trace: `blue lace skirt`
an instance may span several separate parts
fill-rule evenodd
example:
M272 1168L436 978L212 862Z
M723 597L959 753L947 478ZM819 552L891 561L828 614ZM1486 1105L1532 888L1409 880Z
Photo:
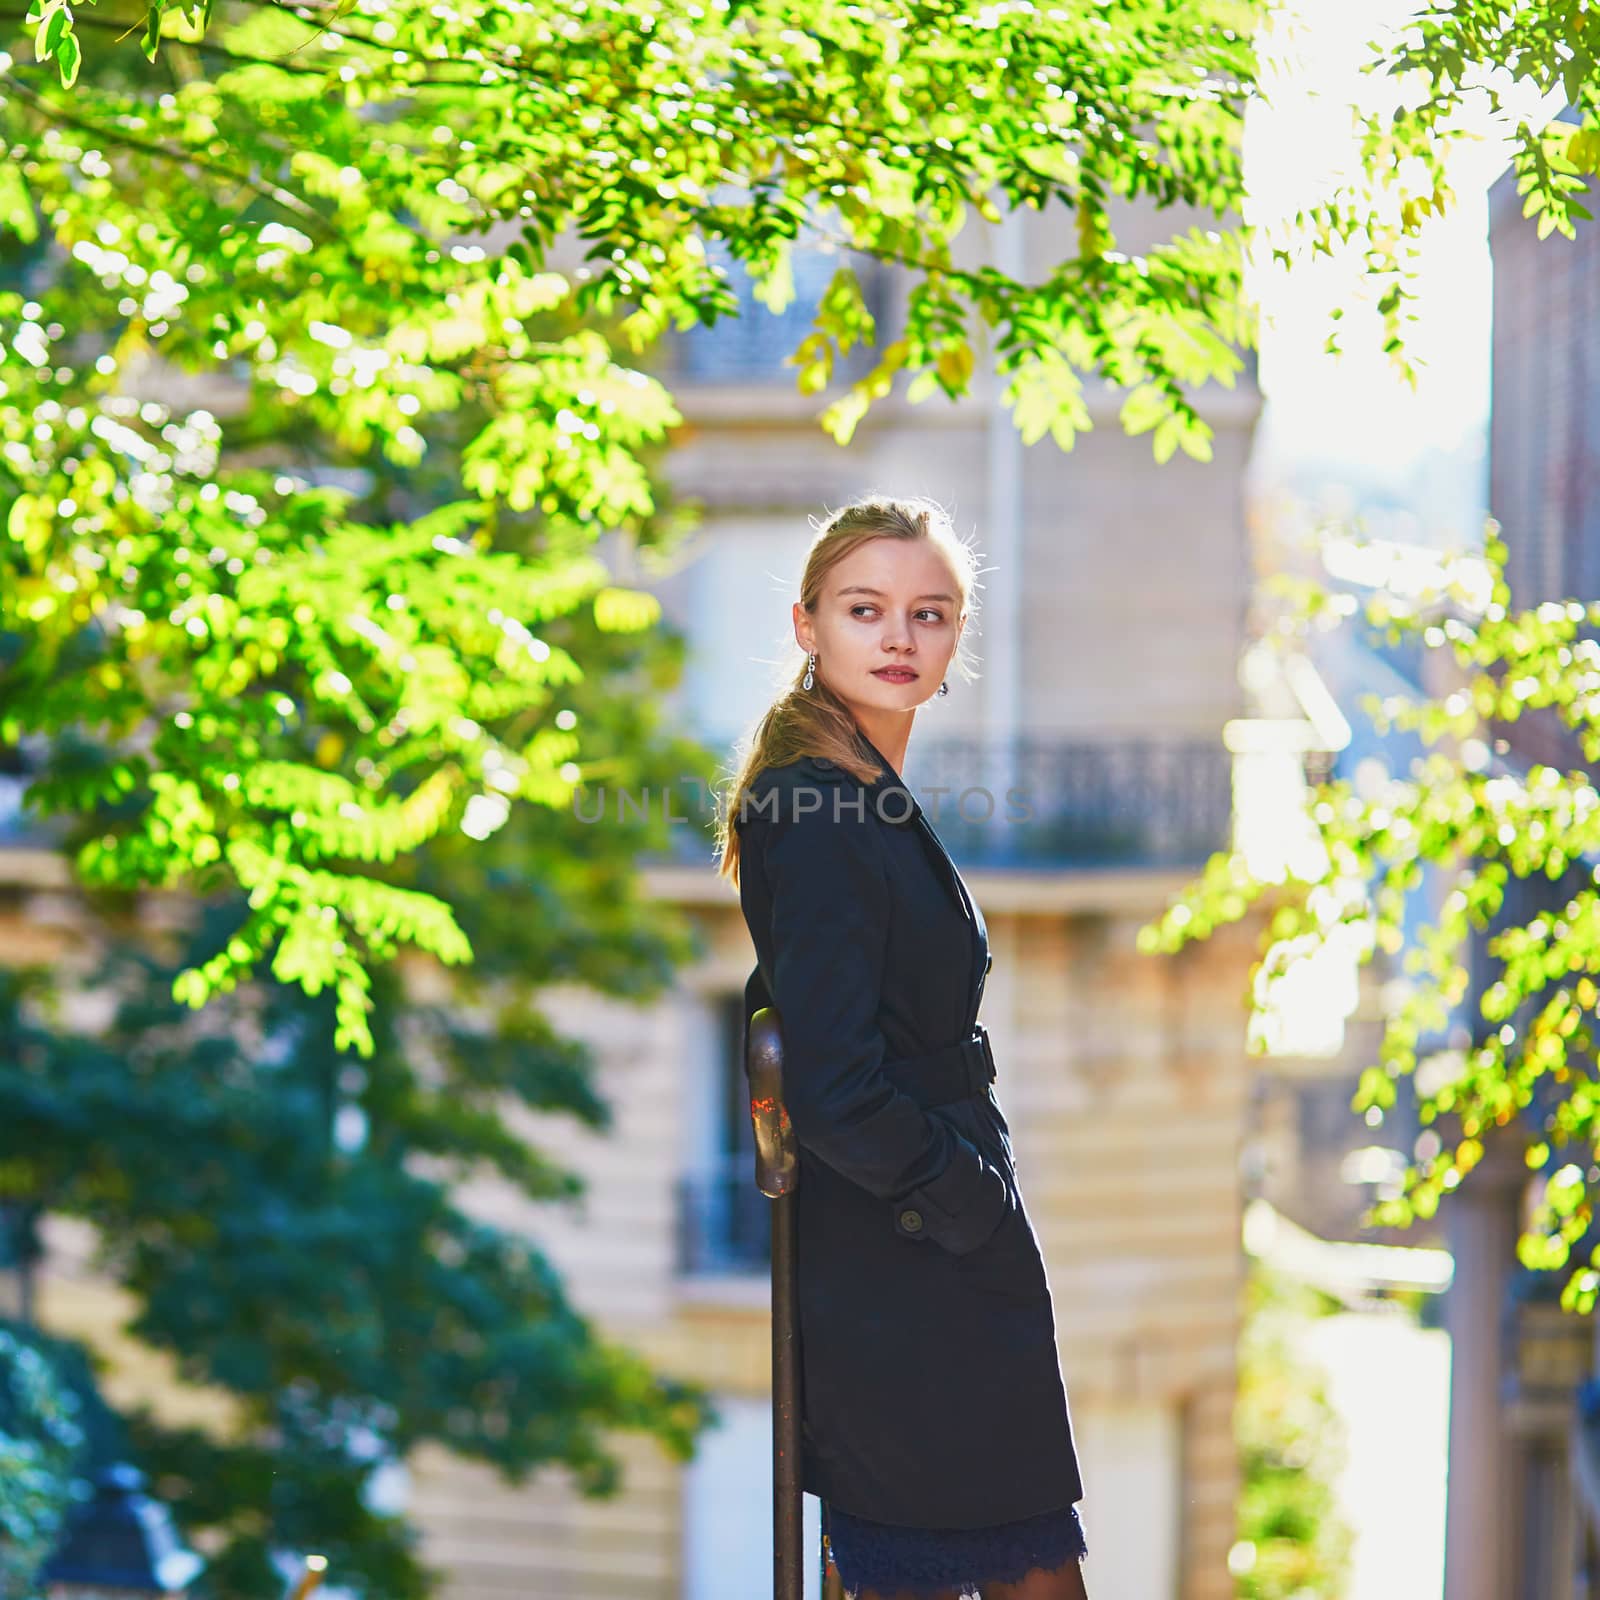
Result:
M933 1600L953 1593L974 1597L984 1583L1018 1582L1034 1569L1053 1571L1086 1555L1085 1534L1076 1506L1055 1510L1018 1521L974 1529L928 1530L875 1523L837 1510L823 1502L823 1527L830 1553L847 1593L853 1598L868 1589L888 1600Z

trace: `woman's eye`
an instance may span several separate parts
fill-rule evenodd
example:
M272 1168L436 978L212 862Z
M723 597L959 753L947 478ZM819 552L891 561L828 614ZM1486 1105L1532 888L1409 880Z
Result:
M936 610L931 608L924 608L915 615L929 617L935 623L943 622L943 615ZM851 607L850 615L855 616L865 611L874 611L878 608L864 603Z

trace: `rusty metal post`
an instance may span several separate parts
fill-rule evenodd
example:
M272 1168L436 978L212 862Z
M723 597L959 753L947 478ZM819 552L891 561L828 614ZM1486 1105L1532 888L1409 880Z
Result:
M755 1142L756 1185L771 1201L771 1273L773 1434L774 1600L802 1600L804 1580L800 1380L798 1341L798 1280L796 1202L799 1174L797 1146L783 1099L783 1054L780 1016L773 1006L760 1007L750 1018L745 1061ZM821 1545L822 1600L844 1600L842 1582L828 1557L825 1537Z
M801 1481L795 1193L800 1175L794 1135L783 1100L783 1057L779 1015L774 1007L762 1007L750 1018L745 1061L755 1142L756 1185L771 1201L771 1309L772 1343L774 1600L802 1600L804 1565L802 1538L803 1489Z

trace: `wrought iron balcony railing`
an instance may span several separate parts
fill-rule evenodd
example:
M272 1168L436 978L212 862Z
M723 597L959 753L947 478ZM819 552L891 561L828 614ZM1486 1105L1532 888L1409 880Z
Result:
M945 738L911 754L905 779L954 857L972 866L1103 867L1195 866L1226 843L1232 804L1232 758L1219 741L1136 738L1092 741L1027 736L1011 742Z
M1228 843L1232 806L1232 758L1218 738L1065 739L1042 735L1009 741L951 738L918 742L908 754L905 780L952 855L962 866L1022 869L1194 867ZM671 829L673 860L706 860L711 852L711 808L683 803L674 808L691 819ZM732 743L705 738L712 749L732 750Z

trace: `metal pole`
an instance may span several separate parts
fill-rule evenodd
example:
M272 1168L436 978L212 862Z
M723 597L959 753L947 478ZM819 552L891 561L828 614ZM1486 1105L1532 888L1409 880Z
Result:
M758 1008L750 1018L745 1062L755 1143L756 1185L771 1201L771 1264L773 1445L774 1600L802 1600L804 1579L800 1380L798 1337L798 1279L796 1197L799 1180L797 1144L783 1099L783 1053L780 1016L774 1006ZM828 1556L825 1538L821 1545L822 1600L844 1600L842 1581Z
M795 1197L799 1176L796 1142L782 1097L782 1044L779 1015L774 1007L762 1007L750 1019L745 1062L754 1135L757 1188L771 1199L771 1293L773 1442L774 1600L802 1600L804 1565L802 1539L802 1504L799 1373L797 1345L797 1273Z

